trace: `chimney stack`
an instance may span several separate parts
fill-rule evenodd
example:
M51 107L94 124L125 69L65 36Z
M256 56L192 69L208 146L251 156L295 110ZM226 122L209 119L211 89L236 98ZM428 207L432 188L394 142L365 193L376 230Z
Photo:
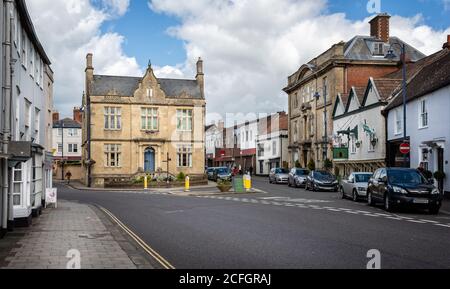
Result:
M379 14L369 22L371 26L371 36L383 41L384 43L388 43L390 38L390 15L386 13L382 13L380 14Z
M205 98L204 91L204 78L203 65L203 61L200 56L199 58L196 65L197 67L197 72L196 79L200 87L202 98Z
M91 90L90 90L92 82L93 82L94 75L93 60L93 55L92 53L88 53L86 57L86 67L85 71L86 79L86 90L85 90L88 96L90 96Z
M82 113L80 108L79 107L75 107L73 110L73 120L81 124L82 122Z
M59 112L53 112L52 116L53 124L54 124L59 121Z
M447 35L447 41L445 44L444 42L443 49L447 49L450 50L450 35Z

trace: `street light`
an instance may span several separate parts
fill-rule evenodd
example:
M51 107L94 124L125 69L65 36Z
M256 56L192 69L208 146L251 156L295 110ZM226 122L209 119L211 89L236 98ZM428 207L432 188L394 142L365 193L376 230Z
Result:
M403 79L402 83L403 103L403 142L406 144L407 140L406 119L407 107L406 103L407 95L406 62L406 45L403 43L395 42L393 43L392 43L385 58L390 60L392 61L396 59L397 57L394 52L392 48L396 45L400 47L401 51L401 55L400 60L402 64L402 75ZM404 167L407 167L406 153L404 156Z

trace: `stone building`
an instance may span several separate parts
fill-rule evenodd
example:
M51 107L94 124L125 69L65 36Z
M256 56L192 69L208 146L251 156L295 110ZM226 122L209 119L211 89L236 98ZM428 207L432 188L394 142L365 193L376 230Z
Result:
M197 63L197 74L194 80L156 78L150 64L143 77L133 77L94 75L93 55L88 53L86 71L86 91L83 101L84 110L83 125L83 161L85 170L84 181L87 185L101 187L118 180L128 180L144 173L153 174L167 172L174 176L182 172L189 175L199 175L204 173L205 157L205 106L203 62L200 58Z
M348 95L352 87L366 87L369 77L378 78L398 70L398 63L384 58L390 48L399 56L401 48L396 45L392 46L393 43L403 43L399 38L389 36L389 14L380 14L370 21L371 36L356 36L348 42L340 42L307 63L302 65L295 73L288 77L288 84L284 91L289 95L289 151L291 168L298 160L303 167L307 167L309 162L313 161L318 168L323 167L325 159L332 159L332 133L333 127L332 112L337 94ZM407 59L414 62L424 57L422 53L406 44Z

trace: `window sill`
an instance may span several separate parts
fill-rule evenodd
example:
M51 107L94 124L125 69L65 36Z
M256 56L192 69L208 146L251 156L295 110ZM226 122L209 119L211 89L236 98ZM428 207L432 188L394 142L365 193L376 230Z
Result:
M418 127L419 130L424 130L429 128L429 126L426 126L422 127Z

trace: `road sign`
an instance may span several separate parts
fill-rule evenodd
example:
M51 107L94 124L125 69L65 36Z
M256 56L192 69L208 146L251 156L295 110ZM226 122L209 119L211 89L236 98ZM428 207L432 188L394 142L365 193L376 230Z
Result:
M408 143L402 143L400 146L400 151L402 154L406 154L410 153L410 144Z

